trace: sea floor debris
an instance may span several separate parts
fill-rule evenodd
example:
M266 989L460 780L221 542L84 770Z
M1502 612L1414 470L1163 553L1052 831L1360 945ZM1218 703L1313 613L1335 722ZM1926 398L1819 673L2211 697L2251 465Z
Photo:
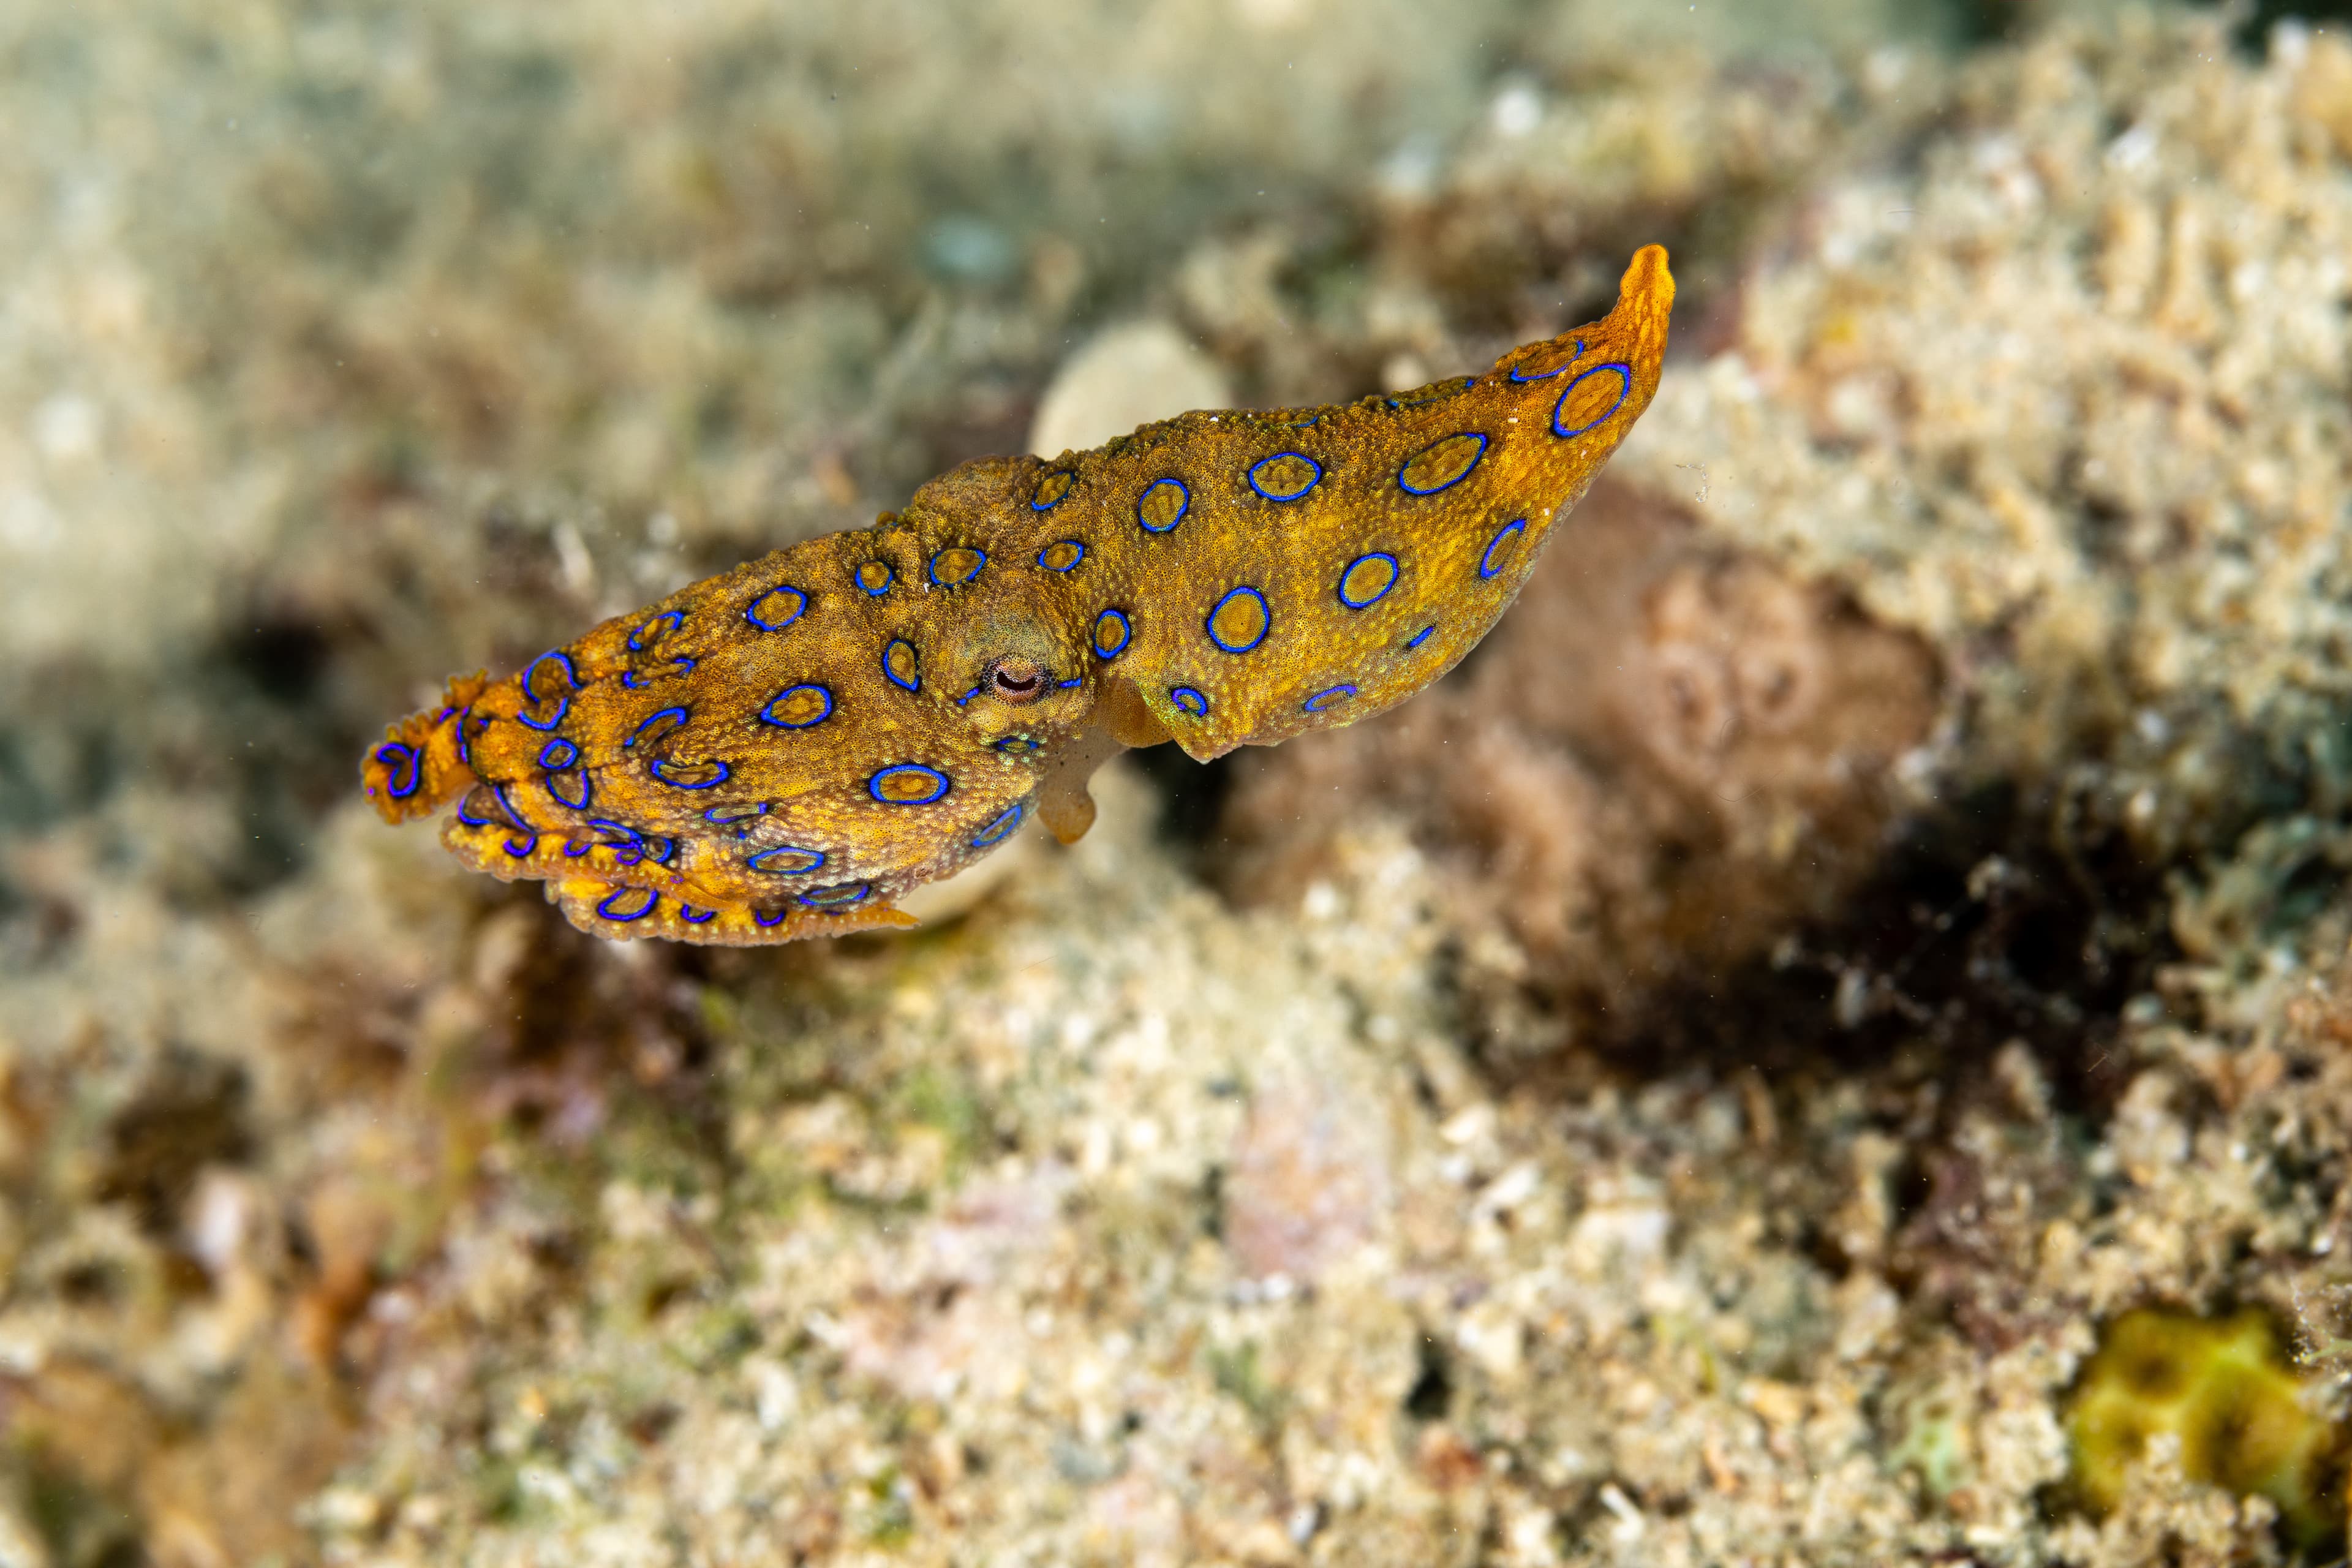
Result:
M694 1563L2263 1563L2298 1550L2279 1504L2155 1441L2100 1512L2074 1490L2069 1401L2134 1313L2264 1313L2313 1424L2341 1423L2352 1384L2352 874L2342 692L2352 51L2330 27L2280 26L2250 53L2210 15L2022 16L2017 38L1955 55L1925 37L1727 60L1465 8L1442 47L1401 53L1400 10L1301 47L1336 13L1312 0L1237 2L1225 30L1074 1L1050 38L975 7L952 48L871 53L893 10L717 6L650 22L441 5L300 19L265 6L101 27L40 0L0 20L0 75L40 154L1 173L0 578L15 671L0 701L0 1559L34 1564ZM1418 739L1384 763L1352 731L1211 770L1116 769L1078 851L1034 844L916 934L759 955L593 943L531 899L475 885L350 801L349 760L416 668L526 659L560 633L776 543L856 521L958 458L1022 448L1063 364L1116 380L1116 322L1164 322L1247 404L1419 384L1580 314L1650 233L1670 240L1695 324L1607 503L1636 598L1605 625L1563 576L1519 609L1625 661L1547 697L1538 651L1500 645L1396 716ZM1044 120L971 84L1055 72L1126 87ZM1171 131L1142 86L1199 80L1206 97ZM990 206L974 168L1038 174Z

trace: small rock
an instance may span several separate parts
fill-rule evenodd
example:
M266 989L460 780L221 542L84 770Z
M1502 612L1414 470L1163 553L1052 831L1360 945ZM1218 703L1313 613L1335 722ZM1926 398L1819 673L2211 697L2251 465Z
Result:
M1139 426L1195 409L1227 407L1233 395L1220 365L1164 321L1148 320L1112 326L1100 331L1064 364L1042 398L1031 433L1030 449L1041 458L1094 447Z
M1315 1083L1282 1080L1259 1088L1233 1160L1227 1185L1225 1238L1242 1268L1254 1279L1310 1283L1323 1271L1378 1235L1392 1205L1393 1184L1386 1125L1381 1106L1340 1080Z

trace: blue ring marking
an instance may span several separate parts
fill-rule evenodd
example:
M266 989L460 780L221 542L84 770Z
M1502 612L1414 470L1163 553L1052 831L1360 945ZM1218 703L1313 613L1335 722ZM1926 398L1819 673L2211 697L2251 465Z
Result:
M746 607L745 616L747 622L760 630L768 632L780 631L794 622L805 612L809 596L802 590L787 584L779 584L765 591ZM780 606L777 618L763 616L760 608L779 595L790 595L789 608Z
M535 848L539 835L533 834L518 847L517 842L510 838L502 842L502 848L509 857L519 859L529 858Z
M1391 591L1401 577L1401 564L1393 554L1384 552L1373 552L1351 561L1339 575L1336 590L1339 601L1349 609L1360 611L1376 604ZM1385 562L1390 569L1388 579L1378 591L1360 601L1349 597L1347 584L1356 568L1372 561Z
M1041 568L1060 573L1068 573L1084 561L1087 552L1084 542L1074 540L1064 540L1052 542L1040 549L1036 561ZM1045 560L1046 553L1064 544L1071 545L1077 551L1076 554L1064 565L1055 566Z
M467 721L471 716L471 707L469 704L459 716L455 728L456 745L460 763L470 772L472 765L470 760L470 743L466 733Z
M1419 647L1433 634L1436 626L1433 624L1424 627L1403 645L1403 650L1410 651Z
M587 826L601 832L620 835L619 839L608 838L604 841L606 847L624 848L640 848L645 842L645 837L640 830L610 819L590 819Z
M937 770L922 764L907 763L889 765L877 771L867 781L868 795L878 803L895 805L913 806L932 804L946 796L952 786L948 776ZM893 799L881 792L885 781L904 774L923 776L933 785L929 793L919 798Z
M762 850L747 857L745 863L749 868L761 873L787 876L803 875L822 868L827 862L826 853L821 850L796 846L783 845ZM763 862L781 856L808 857L808 864L782 868L771 866Z
M1318 692L1306 700L1303 705L1306 711L1318 713L1339 701L1356 695L1356 689L1352 684L1341 683Z
M1508 379L1514 383L1526 384L1549 379L1564 372L1580 357L1585 346L1582 339L1577 339L1573 353L1552 370L1538 375L1524 375L1520 374L1520 367L1515 365L1508 374Z
M398 743L387 743L375 752L375 760L387 768L386 789L392 799L404 799L415 794L421 783L422 751ZM404 764L407 771L407 781L404 785L400 783L400 773Z
M797 895L798 901L805 907L827 911L853 907L866 900L871 892L871 883L860 882L809 889Z
M553 716L543 721L535 720L527 713L519 710L516 715L517 720L526 726L544 732L553 731L561 724L567 713L573 693L565 692Z
M601 917L617 923L632 922L651 914L659 903L659 895L650 889L623 887L609 893L596 907L596 912ZM612 907L618 900L635 891L646 894L646 902L634 911L621 912Z
M1108 608L1097 615L1088 641L1097 656L1106 660L1114 659L1126 650L1132 638L1131 624L1126 613L1117 608ZM1106 621L1116 623L1118 634L1117 644L1106 651L1102 646L1100 633Z
M578 774L578 796L576 800L566 797L556 786L564 774L551 773L544 782L550 796L560 805L575 812L587 810L593 797L593 779L583 768Z
M753 910L753 919L756 925L764 928L772 928L782 922L788 917L789 910L777 910L771 915Z
M1077 687L1083 684L1083 678L1076 677L1056 683L1056 689L1064 689Z
M1204 620L1204 627L1212 642L1221 649L1230 654L1246 653L1260 646L1270 633L1273 616L1264 595L1254 586L1243 585L1230 590L1219 599ZM1226 604L1242 595L1246 595L1258 605L1263 619L1256 637L1245 644L1228 644L1215 631L1214 621Z
M956 700L956 705L961 708L966 705L985 689L982 686L977 685Z
M991 743L992 749L1003 753L1017 756L1029 756L1043 748L1043 742L1026 734L1016 733L1001 737Z
M571 690L576 691L583 686L570 655L561 650L551 650L541 656L525 668L522 683L522 689L527 703L535 704L539 700L534 689L534 678L538 668L551 659L561 661Z
M1417 496L1426 496L1439 493L1464 480L1477 468L1489 446L1488 437L1481 432L1465 431L1444 437L1407 459L1398 471L1398 484L1405 492ZM1418 488L1405 479L1405 475L1414 462L1434 447L1459 438L1465 435L1474 439L1478 443L1477 452L1461 472L1438 484L1425 488Z
M1552 433L1557 437L1567 438L1581 435L1605 422L1616 413L1630 394L1632 373L1630 365L1622 363L1612 363L1595 366L1584 371L1568 384L1555 405L1551 424ZM1622 380L1618 396L1602 414L1574 429L1563 428L1560 424L1560 410L1584 379L1610 372L1617 373Z
M970 841L971 847L976 848L988 848L1003 839L1020 825L1025 814L1024 803L1016 802L987 825L979 835Z
M860 591L871 597L884 596L895 582L895 568L886 562L871 560L852 570L852 580ZM884 573L879 586L867 587L863 578L863 569L867 564L879 565Z
M695 908L681 901L679 908L680 918L686 922L698 925L707 923L717 917L718 911L716 908L708 910L698 911Z
M1250 468L1246 475L1249 485L1261 498L1276 502L1290 502L1302 499L1312 490L1323 476L1322 466L1303 453L1283 452L1269 456ZM1307 464L1314 473L1304 486L1292 492L1276 493L1267 490L1261 483L1258 477L1260 470L1285 458L1295 458Z
M566 858L577 858L588 854L593 847L591 842L581 840L567 840L563 851Z
M569 769L579 756L578 747L567 739L559 736L549 741L537 756L537 765L545 771L554 773Z
M1171 689L1171 700L1181 710L1195 716L1206 715L1210 703L1205 696L1196 689L1189 686L1178 686Z
M920 689L919 663L912 644L902 638L894 638L885 646L880 662L882 672L888 682L908 692L919 692ZM891 652L898 647L906 647L910 660L916 661L917 672L911 679L902 679L891 668Z
M784 689L761 708L758 715L761 721L779 728L796 729L811 727L829 718L834 711L835 702L829 689L816 683L800 683ZM785 699L802 691L814 691L824 699L824 709L814 718L796 722L788 721L774 716L774 708Z
M755 820L769 811L769 803L754 803L747 810L723 805L707 808L703 815L706 821L717 826L728 826ZM731 811L734 815L723 815Z
M521 816L507 795L507 784L498 783L490 785L492 793L507 814L510 823L520 832L536 832L535 828Z
M1052 472L1040 481L1033 496L1031 510L1037 512L1048 511L1059 504L1075 488L1076 474L1065 469ZM1062 483L1050 499L1039 500L1057 478Z
M688 717L688 710L683 706L674 706L656 711L642 721L629 739L624 742L625 749L635 745L644 735L646 730L661 719L673 715L677 718L678 727L683 727Z
M625 866L633 866L649 859L656 863L667 863L675 849L674 841L665 838L648 838L639 830L607 819L593 819L590 826L626 835L626 838L617 842L606 839L606 847L615 848L617 859ZM655 852L655 846L659 846L659 853Z
M668 662L678 668L658 671L650 679L633 669L623 671L621 684L627 689L643 689L654 680L674 675L690 675L697 666L698 660L685 656L678 656Z
M1189 512L1190 500L1189 488L1174 478L1161 478L1147 487L1139 495L1135 509L1138 522L1148 533L1163 534L1171 531ZM1164 487L1172 487L1181 499L1175 515L1163 526L1156 527L1145 518L1143 509L1146 500Z
M661 612L652 616L631 634L626 645L630 652L643 652L651 643L662 640L676 631L684 619L682 612L672 610ZM670 624L659 633L647 639L646 635L657 623L667 621Z
M526 701L535 704L539 700L535 690L535 677L538 669L551 660L560 662L569 691L577 691L584 686L571 655L560 648L544 653L526 668L522 684Z
M1291 424L1289 427L1296 429L1308 428L1319 423L1324 415L1319 412L1307 419Z
M722 761L713 761L710 764L719 769L716 775L702 782L695 783L674 777L664 772L666 764L662 759L654 759L647 763L647 771L656 780L670 787L687 790L698 790L711 788L731 777L731 768Z
M972 582L986 565L988 558L986 552L972 546L950 546L935 553L926 564L926 573L932 585L941 587L959 586ZM943 581L939 574L938 564L940 556L955 549L966 549L978 559L971 572L952 584Z
M1481 579L1490 579L1503 570L1503 564L1495 561L1496 552L1516 535L1522 534L1525 529L1525 519L1519 519L1507 523L1495 535L1483 553L1478 569Z

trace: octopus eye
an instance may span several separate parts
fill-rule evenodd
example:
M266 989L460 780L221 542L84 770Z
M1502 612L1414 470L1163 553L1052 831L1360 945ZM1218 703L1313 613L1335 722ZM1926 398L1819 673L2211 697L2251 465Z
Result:
M1015 705L1025 704L1042 696L1048 688L1045 672L1029 661L1015 657L997 661L990 669L986 678L987 686L1002 701Z

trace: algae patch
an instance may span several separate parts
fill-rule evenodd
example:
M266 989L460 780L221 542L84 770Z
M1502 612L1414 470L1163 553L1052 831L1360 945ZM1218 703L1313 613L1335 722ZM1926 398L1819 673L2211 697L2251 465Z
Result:
M2083 1502L2103 1516L2124 1500L2129 1471L2159 1436L2177 1439L2181 1474L2243 1497L2259 1495L2275 1503L2288 1535L2305 1547L2342 1534L2346 1434L2308 1401L2305 1377L2286 1359L2271 1319L2253 1308L2220 1320L2150 1307L2127 1312L2114 1321L2077 1384L2068 1418L2073 1485Z

